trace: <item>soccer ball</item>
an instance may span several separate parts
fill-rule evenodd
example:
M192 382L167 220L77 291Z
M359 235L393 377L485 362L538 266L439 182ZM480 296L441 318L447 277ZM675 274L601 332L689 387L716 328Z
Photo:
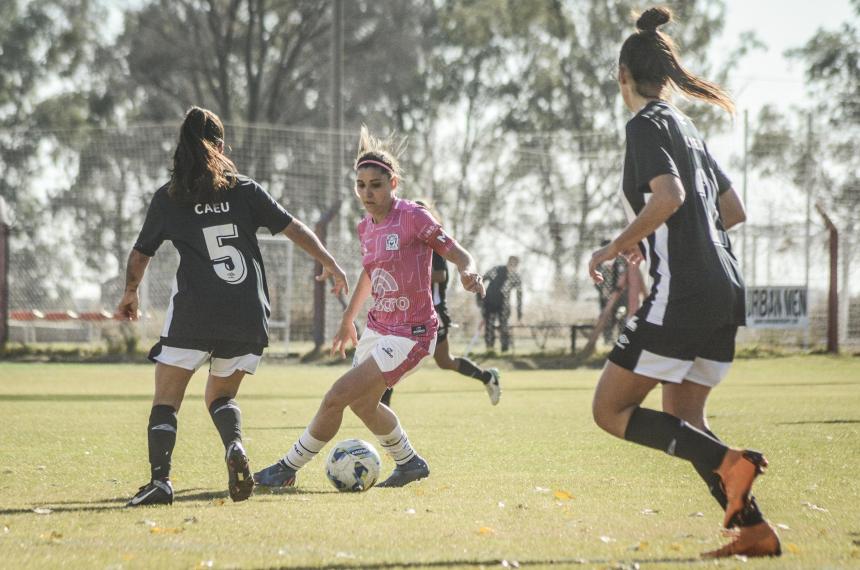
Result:
M351 439L337 443L331 451L326 462L326 475L333 485L341 492L361 492L370 488L377 482L380 472L381 462L379 454L371 444L359 439Z

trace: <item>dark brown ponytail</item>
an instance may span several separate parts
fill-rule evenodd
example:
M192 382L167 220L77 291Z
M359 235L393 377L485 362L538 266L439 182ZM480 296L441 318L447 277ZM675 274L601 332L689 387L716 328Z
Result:
M619 58L619 64L625 66L630 72L640 94L645 97L660 97L666 87L670 84L687 95L721 107L733 115L735 109L734 104L729 95L719 86L695 75L684 68L680 62L677 49L670 36L658 30L659 27L672 21L672 12L668 7L651 7L641 14L636 22L637 31L630 35L622 46Z
M235 165L222 151L224 143L224 128L218 116L208 110L193 106L188 110L180 130L179 140L174 155L168 192L172 198L183 203L207 203L215 201L218 193L234 186L237 172Z

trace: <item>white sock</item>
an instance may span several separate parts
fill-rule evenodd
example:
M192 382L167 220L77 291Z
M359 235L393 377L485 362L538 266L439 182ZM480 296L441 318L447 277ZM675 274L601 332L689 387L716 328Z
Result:
M402 429L398 419L398 421L394 429L389 435L377 435L378 440L383 448L395 461L399 465L403 465L417 455L413 449L404 430Z
M312 436L307 428L297 441L293 445L291 449L283 459L288 465L296 470L298 470L309 462L320 452L327 442L318 440Z

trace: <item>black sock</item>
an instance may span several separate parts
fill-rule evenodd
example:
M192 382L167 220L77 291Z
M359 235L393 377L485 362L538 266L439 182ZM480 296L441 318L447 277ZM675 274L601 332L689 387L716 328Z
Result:
M393 388L388 388L383 394L380 400L381 403L385 405L390 407L391 399L393 392Z
M177 430L177 418L176 411L172 406L164 405L157 405L152 407L148 427L148 437L149 459L152 479L167 479L170 473L172 452L175 446Z
M653 448L692 462L700 468L712 471L719 467L728 449L726 445L678 418L666 413L644 408L637 407L632 414L624 434L626 440Z
M213 421L220 435L225 448L235 441L241 441L242 437L241 432L241 412L235 400L225 397L213 401L209 409Z
M480 369L475 363L464 357L458 357L454 359L457 363L457 370L460 374L480 380L484 384L488 383L492 378L492 375L487 371Z
M695 463L693 465L697 472L707 485L712 495L720 505L724 511L727 504L727 498L721 484L721 479L715 472ZM751 495L749 504L739 513L735 517L737 524L742 527L755 525L764 521L764 518L754 498ZM721 441L712 431L707 429L702 430L716 440Z

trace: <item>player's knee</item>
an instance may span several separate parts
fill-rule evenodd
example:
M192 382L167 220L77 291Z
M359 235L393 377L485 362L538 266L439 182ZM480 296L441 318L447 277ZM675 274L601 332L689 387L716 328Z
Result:
M332 388L324 396L320 406L324 410L331 410L342 411L350 404L339 390Z

